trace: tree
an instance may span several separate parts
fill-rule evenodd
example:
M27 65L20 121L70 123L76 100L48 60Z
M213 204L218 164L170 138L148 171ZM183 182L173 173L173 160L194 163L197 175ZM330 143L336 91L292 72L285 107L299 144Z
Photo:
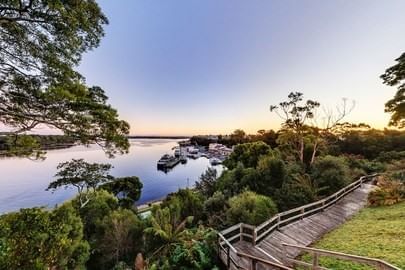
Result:
M349 174L348 166L343 158L331 156L326 156L317 160L313 165L311 169L311 179L313 179L318 187L322 188L322 192L320 192L320 195L329 195L337 191L347 185L351 181Z
M99 268L111 269L111 266L117 264L119 261L132 262L137 252L142 246L142 238L143 224L134 213L134 212L127 209L119 209L110 213L101 220L100 227L103 232L97 243L101 254L100 258L103 262L103 267L99 267Z
M310 100L303 102L303 94L298 92L293 92L288 95L288 100L275 105L270 106L270 111L275 112L284 122L278 136L277 142L283 147L292 153L300 162L305 163L305 155L309 145L311 149L310 159L308 163L313 164L322 144L326 145L326 138L335 132L351 124L340 122L354 109L354 101L350 107L346 99L343 99L342 104L338 105L336 111L327 108L323 108L323 117L318 116L316 109L320 107L320 103L316 101Z
M100 144L110 155L127 152L130 145L126 136L129 132L129 125L125 121L119 120L117 111L109 105L104 90L97 86L87 86L83 77L74 69L80 62L82 54L97 47L104 34L103 27L109 22L102 12L96 2L92 0L70 1L54 0L22 0L20 1L1 1L0 9L0 122L10 128L12 134L17 135L27 132L38 126L44 125L58 129L85 144L94 143Z
M72 159L72 161L61 163L57 167L59 170L56 175L57 179L50 183L47 190L55 190L61 187L66 187L73 186L77 188L80 205L81 208L85 206L90 200L89 195L90 190L95 191L98 185L105 182L112 180L114 178L108 173L112 166L109 164L87 163L82 159Z
M80 219L76 214L74 209L68 205L64 205L52 211L48 211L40 208L22 209L18 212L7 214L0 217L0 269L78 269L83 267L89 256L89 246L87 242L83 240L83 225Z
M232 142L232 144L239 144L245 142L246 136L246 132L241 129L236 129L230 136L230 138Z
M226 225L226 211L228 207L228 203L226 198L224 194L220 191L216 191L215 193L204 202L204 212L208 226L212 227L216 229L221 229L225 227Z
M401 128L405 128L405 52L400 57L395 60L397 63L386 70L384 74L380 76L383 80L383 83L390 86L397 86L397 91L394 97L385 104L385 111L391 114L391 118L389 124L391 126L395 126Z
M258 225L267 220L277 213L277 208L275 204L272 199L263 195L259 195L250 191L246 191L234 197L229 200L229 205L230 207L227 211L227 221L231 224L235 224L241 222L253 225Z
M206 197L208 197L212 196L215 191L215 187L217 178L217 172L215 168L209 167L200 177L200 181L195 182L195 189L200 193Z
M298 156L298 159L302 162L304 162L304 139L305 135L308 131L307 120L314 118L314 112L315 108L319 107L320 103L312 100L308 100L301 104L303 100L303 94L299 92L291 92L288 96L288 101L281 102L277 105L270 105L270 111L276 113L284 122L282 125L282 129L292 131L292 135L288 140L292 146Z
M112 193L118 197L119 203L122 207L128 208L132 208L137 200L138 201L141 195L141 190L143 186L142 182L135 175L131 177L127 177L115 178L110 182L101 185L100 188L108 191Z
M252 167L256 167L259 160L261 156L267 155L271 152L271 148L264 142L259 141L257 142L246 143L240 144L235 146L233 151L229 157L224 161L224 165L229 169L233 169L237 167L238 163L242 163L245 168Z
M177 192L169 194L163 201L161 205L162 208L167 207L171 209L177 209L180 213L180 219L184 219L190 216L193 216L196 223L203 214L203 204L204 198L200 193L193 191L195 190L185 189L179 189Z
M273 194L275 190L281 188L284 183L288 177L288 173L286 169L284 161L282 159L269 156L265 156L260 159L258 164L257 169L260 175L260 181L257 182L257 188L255 191L260 194L266 195L268 196Z

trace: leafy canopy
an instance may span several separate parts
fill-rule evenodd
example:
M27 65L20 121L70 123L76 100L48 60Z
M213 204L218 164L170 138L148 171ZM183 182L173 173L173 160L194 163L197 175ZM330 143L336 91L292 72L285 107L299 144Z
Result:
M83 224L73 208L67 205L64 205L50 212L40 208L22 209L21 211L4 215L0 217L0 269L82 269L89 255L89 246L87 242L83 240Z
M103 27L109 22L94 0L69 1L55 0L7 0L0 3L0 122L9 127L14 134L20 134L33 129L39 125L44 125L58 129L85 144L98 143L105 149L108 154L122 153L128 151L129 145L126 136L129 132L129 125L124 121L119 120L117 111L108 104L104 90L97 86L87 86L83 77L74 69L80 62L82 54L98 46L104 34Z
M405 52L400 57L395 60L397 63L386 70L384 74L380 76L383 80L384 84L391 86L397 86L398 89L394 97L385 104L385 112L391 113L391 117L389 125L394 126L401 128L405 128Z
M90 190L95 191L95 190L99 184L112 180L113 178L109 173L112 166L109 164L87 163L82 159L72 159L71 161L60 163L57 168L59 169L56 175L57 179L49 184L48 190L55 190L61 187L65 187L66 188L70 186L77 188L79 201L80 201L80 207L84 207L89 201L88 194Z
M99 187L102 189L104 189L118 197L119 203L122 207L129 208L133 207L136 201L138 201L141 195L141 192L143 185L139 178L135 176L126 177L116 178L112 181L104 184Z

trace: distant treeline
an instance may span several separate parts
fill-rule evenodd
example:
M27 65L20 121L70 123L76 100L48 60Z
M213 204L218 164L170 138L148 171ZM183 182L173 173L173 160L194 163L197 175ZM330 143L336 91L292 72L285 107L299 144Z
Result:
M45 150L61 148L65 148L73 146L75 144L76 140L72 137L64 135L30 135L28 136L32 138L40 144L41 149ZM13 146L14 135L2 135L4 136L0 136L0 151L6 151L11 149L9 148Z
M336 155L345 154L354 155L358 155L368 159L393 159L397 156L394 152L405 152L405 131L388 129L381 130L373 129L353 130L349 129L344 132L337 135L331 134L329 140L329 151ZM231 147L236 144L260 141L263 141L273 149L279 146L278 139L281 131L267 130L260 130L255 134L247 134L242 130L238 129L229 135L203 135L190 137L190 141L194 144L202 146L207 146L211 143L220 143Z
M128 138L133 139L187 139L191 137L187 136L128 136Z

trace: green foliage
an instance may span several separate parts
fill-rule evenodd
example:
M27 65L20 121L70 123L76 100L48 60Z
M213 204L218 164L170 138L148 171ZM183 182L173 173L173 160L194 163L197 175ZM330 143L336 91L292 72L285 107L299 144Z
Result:
M263 142L259 141L259 142L246 143L237 145L234 148L234 150L230 156L224 161L224 165L229 169L233 169L237 167L238 163L242 163L244 167L248 168L249 167L256 167L261 156L269 154L271 150L270 146L269 146Z
M326 156L317 160L313 165L311 169L311 178L315 180L318 186L324 189L321 193L321 195L328 195L333 193L337 191L347 185L351 180L349 174L348 167L344 159L339 157L330 156Z
M184 219L190 216L193 216L195 221L198 221L202 217L203 213L203 204L204 200L203 196L199 193L189 189L179 189L176 193L172 193L167 196L161 205L162 208L166 207L179 209L180 213L180 219Z
M4 215L0 217L0 269L79 269L83 267L89 255L89 246L87 242L83 240L83 226L81 220L76 214L74 209L68 205L64 205L52 211L47 211L40 208L22 209L18 212Z
M186 231L183 241L175 245L173 251L170 256L168 261L171 268L169 269L190 270L198 270L213 269L215 261L216 256L216 232L210 229L206 229L202 227L195 229Z
M116 197L106 191L96 191L90 194L91 197L88 204L84 207L80 207L80 203L77 197L71 201L72 205L77 209L80 216L84 225L84 232L85 238L90 242L91 246L97 236L99 232L99 225L103 218L108 215L114 210L118 209L118 201Z
M42 125L54 127L79 140L82 144L99 143L110 154L127 152L130 145L126 136L129 132L129 125L124 121L118 119L118 112L107 103L107 97L102 89L96 86L87 86L83 77L74 69L80 62L82 54L98 46L101 38L104 34L103 26L109 22L95 1L61 1L32 0L28 1L1 1L0 6L0 46L8 50L0 50L0 122L14 130L14 134L20 134Z
M229 208L227 211L227 218L228 224L234 224L242 222L253 225L258 225L263 222L267 220L277 213L277 208L275 204L272 199L263 195L259 195L250 191L246 191L236 196L229 199Z
M109 173L112 166L108 164L88 163L81 159L72 159L72 161L60 163L57 168L59 170L56 175L57 179L49 184L48 189L56 190L61 187L67 187L72 186L77 188L78 194L78 198L80 203L80 207L84 207L90 200L89 193L90 190L94 191L99 184L112 180L113 178Z
M171 207L172 208L167 207L163 208L157 208L154 212L149 221L151 225L143 230L145 234L149 243L156 246L150 247L153 251L149 258L150 261L159 261L159 259L164 258L168 256L172 250L174 244L179 243L184 239L185 231L187 225L192 223L194 217L190 216L184 219L181 219L180 210L176 204Z
M250 168L245 169L243 165L240 162L235 169L229 170L224 171L222 175L218 178L217 183L217 190L221 191L228 197L236 195L240 193L247 188L252 190L256 190L256 184L260 182L258 182L260 176L256 169Z
M111 269L111 266L118 264L118 262L123 261L131 264L134 260L136 254L143 246L142 238L143 228L144 230L143 224L135 214L133 211L126 209L119 209L111 212L101 220L99 227L101 232L97 241L97 249L99 253L97 264L98 264L96 268L94 264L92 269Z
M138 201L141 195L141 190L143 186L142 182L135 175L131 177L126 177L116 178L112 181L104 184L99 187L102 189L104 189L112 193L118 197L119 203L121 207L130 208L134 207L135 202Z
M405 131L392 130L384 129L386 130L367 129L365 130L348 130L342 133L339 137L334 139L338 149L337 154L343 153L344 154L360 155L364 158L371 159L377 158L383 162L390 158L390 154L385 153L394 151L397 152L405 151Z
M228 203L226 198L224 194L220 191L216 191L213 195L204 202L204 214L206 218L206 222L209 226L214 228L217 229L221 229L225 227L226 225L226 211L228 207Z
M217 172L215 168L209 167L200 177L200 181L195 182L195 188L198 192L206 197L209 197L213 195L215 191L215 187L217 178Z
M384 74L380 76L383 80L384 84L391 86L397 86L398 89L394 97L385 104L385 111L391 114L389 125L394 126L401 128L405 127L405 53L402 53L400 57L395 60L397 63L386 70Z
M274 197L275 201L276 201L280 211L284 211L304 205L315 201L318 197L321 190L317 185L316 181L312 180L309 175L296 175L291 179L284 183L281 189L276 190Z
M78 212L80 216L84 226L84 237L89 243L92 251L88 262L87 263L87 267L90 269L97 269L102 266L100 266L100 256L102 256L99 249L99 244L100 237L104 235L103 223L103 219L108 216L114 211L118 209L118 201L116 197L106 191L102 190L99 190L89 194L90 198L89 202L84 207L80 207L80 203L78 198L73 199L71 202L72 204Z
M252 190L258 193L266 195L272 195L276 189L282 188L283 183L288 179L288 173L284 162L280 158L276 158L271 156L263 156L258 163L257 169L260 175L260 181L256 181L257 188Z

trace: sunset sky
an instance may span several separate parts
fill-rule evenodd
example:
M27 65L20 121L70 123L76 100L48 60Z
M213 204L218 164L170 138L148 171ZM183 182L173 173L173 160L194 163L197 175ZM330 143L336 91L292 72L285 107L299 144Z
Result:
M384 86L379 77L405 49L405 1L357 1L245 0L119 1L98 1L110 21L100 47L84 56L79 70L87 79L87 84L100 86L105 89L112 105L118 109L122 118L131 123L131 135L180 135L229 133L239 127L252 134L259 129L278 129L280 122L276 115L269 112L269 106L284 100L290 91L302 91L306 98L317 100L326 106L333 107L344 97L355 100L357 105L348 120L355 122L365 122L382 129L388 121L389 115L384 113L384 103L395 94L395 88Z

